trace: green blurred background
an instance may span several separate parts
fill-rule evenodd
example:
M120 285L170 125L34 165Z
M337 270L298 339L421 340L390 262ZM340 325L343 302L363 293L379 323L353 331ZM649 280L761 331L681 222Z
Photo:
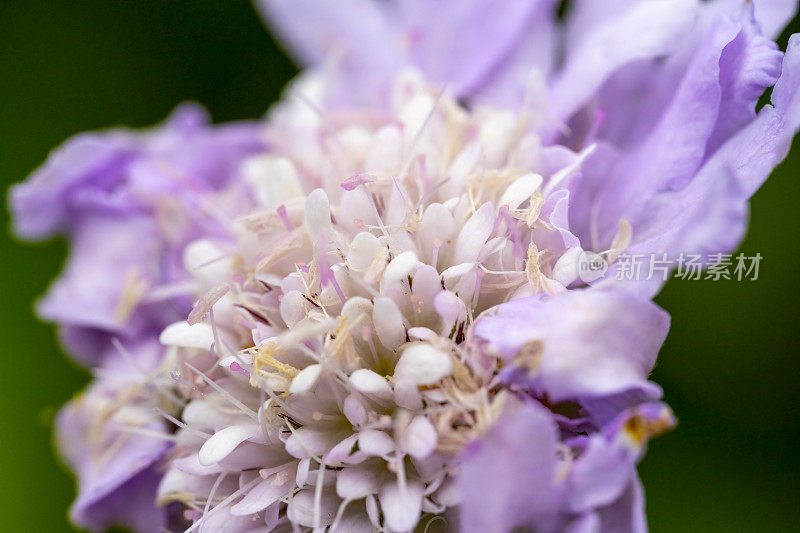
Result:
M752 201L752 222L742 252L764 256L757 282L669 282L657 301L673 315L673 326L654 375L680 419L678 430L655 441L640 468L647 492L649 516L652 532L715 531L800 531L800 426L798 386L800 255L796 249L800 219L800 142L794 151ZM146 0L130 1L0 0L0 190L25 177L52 149L73 133L121 124L143 127L160 121L182 100L196 100L207 106L216 121L261 116L296 69L275 45L247 0ZM88 374L60 355L52 326L40 323L32 314L32 304L63 264L65 245L61 240L34 247L13 241L5 231L0 231L0 345L3 357L0 438L0 532L71 531L65 515L73 494L73 480L53 455L50 423L57 408L88 381ZM2 226L8 228L8 213L3 209Z

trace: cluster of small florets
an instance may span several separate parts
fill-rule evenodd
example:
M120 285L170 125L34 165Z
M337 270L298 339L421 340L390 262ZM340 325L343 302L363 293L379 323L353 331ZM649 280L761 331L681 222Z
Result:
M620 253L669 258L685 251L707 254L735 248L746 225L746 201L784 156L797 128L800 37L791 38L785 56L771 40L796 9L758 9L755 2L576 2L560 20L554 2L442 3L357 2L345 13L333 2L260 2L287 46L309 67L265 120L213 126L198 108L184 105L154 131L87 133L70 140L10 196L18 235L31 239L64 233L71 243L68 264L38 308L39 315L58 324L65 348L96 374L90 387L61 410L56 422L60 452L78 477L78 496L70 515L79 526L98 531L119 523L138 532L172 530L249 533L276 531L408 531L442 525L469 533L533 528L539 531L645 531L644 499L635 468L649 438L675 425L659 386L647 380L669 327L669 316L650 300L664 280L614 277ZM431 89L414 70L396 77L409 64L452 91ZM772 103L755 112L758 99L773 84Z
M242 526L288 522L300 526L352 531L382 527L392 531L409 531L425 516L439 515L459 500L453 484L462 447L487 431L500 415L506 393L497 378L498 362L476 357L470 326L483 311L513 298L565 290L576 278L566 278L558 260L570 247L561 224L565 199L556 186L578 168L582 154L573 154L571 163L545 178L537 172L537 138L528 114L483 110L472 114L410 75L401 80L392 99L392 116L325 113L300 98L284 103L272 112L266 133L277 150L248 159L242 169L242 180L219 192L232 212L219 214L228 222L226 236L196 241L185 250L185 266L194 276L193 292L198 301L187 322L174 323L161 334L161 342L170 347L164 364L185 402L166 415L180 427L159 494L160 503L181 502L195 527L239 520ZM313 78L293 91L304 99L315 88Z

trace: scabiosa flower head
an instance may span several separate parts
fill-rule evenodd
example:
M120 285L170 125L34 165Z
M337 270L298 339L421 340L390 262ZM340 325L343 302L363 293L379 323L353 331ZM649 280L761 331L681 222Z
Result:
M207 199L225 211L226 231L191 243L184 252L187 269L194 275L196 304L188 319L165 328L160 340L169 347L166 364L187 400L158 497L160 503L183 503L188 530L214 531L223 523L234 531L288 526L350 531L410 531L442 516L469 531L502 516L501 524L555 528L576 520L619 519L631 510L638 488L634 467L646 440L674 423L667 407L646 403L660 398L660 388L646 381L669 321L652 303L612 288L589 288L557 267L581 242L568 228L568 187L586 156L565 149L552 161L538 143L534 106L520 116L487 108L471 113L409 71L398 82L385 109L338 110L312 98L324 93L324 78L310 76L291 89L288 99L271 112L265 127L272 151L250 157L241 168L241 178ZM479 503L477 479L498 467L499 453L526 469L527 490L499 491L490 508ZM538 510L522 504L532 492L542 493ZM611 470L609 477L586 474L596 467Z
M554 1L448 2L348 2L350 11L326 2L273 0L261 3L292 47L310 66L263 122L209 127L194 110L179 110L163 127L145 134L122 132L77 137L11 195L19 234L34 238L65 231L74 242L68 266L40 307L42 315L60 324L65 342L98 375L92 386L63 410L57 423L61 452L78 475L80 494L71 512L75 522L96 530L117 522L142 532L162 527L188 531L408 531L441 525L464 531L643 531L643 492L634 469L650 438L674 426L674 417L649 377L670 320L649 298L661 287L658 278L620 281L614 274L621 253L723 252L736 245L745 225L747 199L783 157L799 124L800 40L792 37L785 57L771 40L793 9L779 2L652 0L637 2L573 2L563 23L556 20ZM577 264L589 252L603 258L609 270L584 277ZM772 85L771 104L755 113L756 100Z

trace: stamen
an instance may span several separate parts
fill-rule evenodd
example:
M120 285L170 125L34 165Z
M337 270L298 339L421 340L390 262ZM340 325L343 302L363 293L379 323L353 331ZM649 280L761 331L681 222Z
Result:
M442 86L430 110L416 134L414 139L411 144L407 158L397 177L398 180L402 181L405 177L416 154L416 150L424 132L431 120L445 91L446 86Z
M260 477L257 477L249 482L238 490L233 493L212 509L207 513L204 514L202 518L184 531L183 533L190 533L202 525L203 520L213 516L218 510L223 508L231 502L248 491L258 483L261 481Z
M257 414L227 391L218 385L202 372L188 362L184 362L184 364L197 374L210 386L231 403L238 408L245 414L257 422L258 420Z
M315 527L320 527L321 523L321 500L325 469L326 466L323 460L321 462L318 471L314 497L314 515Z
M168 414L160 408L156 408L156 411L163 417L170 422L179 427L202 438L207 439L211 437L212 435L203 431L192 428L185 423Z
M294 228L288 216L287 211L285 205L281 204L276 210L278 215L286 228L287 232L293 232Z
M218 488L221 483L227 475L227 472L222 472L217 478L212 486L204 508L203 514L200 519L201 524L203 522L209 511L211 503Z

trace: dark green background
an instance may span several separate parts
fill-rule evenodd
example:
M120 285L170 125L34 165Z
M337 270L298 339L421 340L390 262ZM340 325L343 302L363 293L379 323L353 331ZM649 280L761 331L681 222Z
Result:
M752 225L741 251L764 255L758 282L670 282L657 301L673 315L673 325L654 376L681 420L677 431L655 441L641 467L648 498L648 511L652 531L797 531L800 520L798 382L798 295L800 264L798 249L800 145L752 201ZM260 116L296 69L277 48L246 0L46 1L0 0L0 188L22 179L46 158L47 152L73 133L120 124L143 126L161 121L177 103L189 99L204 103L217 121ZM32 316L32 303L59 269L66 249L62 241L32 247L16 242L0 231L0 345L3 355L0 436L0 532L70 531L64 516L73 494L72 480L53 456L49 424L56 409L88 380L88 375L60 356L52 327L39 322ZM8 226L7 212L2 210L2 226Z

